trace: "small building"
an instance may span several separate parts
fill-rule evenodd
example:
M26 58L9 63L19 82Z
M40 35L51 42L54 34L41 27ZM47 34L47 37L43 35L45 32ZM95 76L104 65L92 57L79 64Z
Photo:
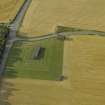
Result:
M41 50L42 49L44 49L42 47L38 46L35 48L35 50L33 54L33 59L39 59L40 58Z

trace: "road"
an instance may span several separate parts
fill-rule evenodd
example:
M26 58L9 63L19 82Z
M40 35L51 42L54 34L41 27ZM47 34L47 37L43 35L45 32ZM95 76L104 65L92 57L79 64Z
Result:
M6 62L8 57L8 55L14 42L16 39L16 33L20 26L22 21L29 6L32 0L26 0L22 6L22 7L17 14L14 21L11 23L9 27L10 27L10 30L7 42L6 41L6 46L4 52L2 62L0 65L0 75L2 75L5 69Z
M14 32L18 32L17 31L21 25L22 22L25 15L30 4L32 0L25 0L25 2L22 7L17 14L14 20L10 25L10 30ZM16 38L16 33L14 34L10 34L9 36L11 39Z

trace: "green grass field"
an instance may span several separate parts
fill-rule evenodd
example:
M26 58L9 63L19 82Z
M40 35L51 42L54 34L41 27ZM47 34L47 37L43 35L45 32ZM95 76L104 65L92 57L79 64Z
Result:
M31 78L40 79L55 80L59 78L62 74L62 70L63 46L63 41L58 40L54 38L50 39L48 39L41 41L22 42L19 41L15 43L10 53L7 63L6 72L6 76L12 78L10 77L14 77ZM33 59L32 54L33 56L34 51L36 46L41 46L46 49L45 50L43 56L39 59L37 60Z

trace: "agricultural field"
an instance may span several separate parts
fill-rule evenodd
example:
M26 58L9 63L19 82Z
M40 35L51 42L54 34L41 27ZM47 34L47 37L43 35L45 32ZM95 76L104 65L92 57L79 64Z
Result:
M70 100L70 91L69 87L65 87L65 85L57 79L62 75L63 59L63 52L64 42L55 38L50 38L52 39L47 39L40 41L36 41L20 42L20 41L15 43L12 49L8 59L7 66L5 74L5 77L3 81L1 90L0 99L1 104L19 105L32 105L36 104L41 105L39 104L52 105L57 105L59 104L64 105L68 105ZM32 56L35 49L35 46L39 46L37 45L43 46L45 49L45 53L44 57L38 60L33 60ZM40 102L40 100L41 96L42 98ZM60 101L61 99L62 101L62 102Z
M105 67L104 69L105 61L105 48L104 44L105 42L105 38L97 35L93 36L86 35L82 36L83 35L80 35L76 36L70 36L70 41L69 38L64 43L64 55L63 60L64 58L63 65L63 74L66 78L62 81L56 81L42 80L38 80L30 78L19 78L21 77L15 78L10 78L6 77L3 81L4 81L2 85L1 91L2 93L0 96L1 102L2 104L7 103L11 105L35 105L33 104L42 105L79 105L83 104L92 105L103 105L105 102L104 97L105 99L105 90L104 92L105 84Z
M65 41L64 50L64 75L70 78L70 84L72 88L72 104L67 104L70 105L104 105L105 103L105 66L105 37L97 36L99 35L92 36L86 35L82 36L76 35L78 36L73 36L69 37L73 40L68 41L70 40ZM65 83L68 84L68 82Z
M30 7L27 12L21 28L20 31L20 35L31 37L32 36L37 36L44 35L55 32L56 26L60 25L63 26L77 27L77 28L94 30L105 31L105 23L103 22L105 18L105 0L32 0Z
M71 93L71 89L69 85L69 87L65 87L65 86L64 82L50 81L39 80L31 79L23 79L17 78L19 79L5 79L2 85L2 89L1 90L2 94L1 92L0 99L1 105L70 105L72 98Z
M1 48L1 53L1 58L3 53L4 55L3 60L0 64L0 68L1 72L4 71L2 76L0 73L0 105L104 105L105 103L105 39L104 35L105 28L105 24L103 21L105 18L105 0L43 0L32 0L30 5L30 1L26 2L22 9L17 16L14 23L10 25L10 31L7 25L3 27L0 27L0 34L6 35L0 38L0 44L5 50ZM19 9L23 5L24 0L3 0L0 4L0 12L1 14L0 18L0 22L8 22L14 19ZM38 58L35 58L35 54L40 46L42 48L39 54ZM63 33L58 36L60 37L52 37L61 32ZM9 31L10 33L10 37L5 37ZM52 32L54 35L50 36ZM47 35L46 38L42 36ZM76 31L78 33L72 33ZM85 32L88 35L84 35ZM7 44L5 38L7 38ZM64 37L61 35L65 35ZM6 43L6 47L4 46Z
M22 5L24 2L24 0L2 0L0 3L0 22L10 22L8 21L13 20L17 13L19 9Z
M23 78L30 78L39 79L46 80L44 79L51 80L58 80L62 74L63 55L63 41L59 40L58 40L55 38L50 38L52 39L47 39L40 41L23 42L19 41L15 42L13 47L10 53L7 64L6 72L6 76L12 78L12 77L14 78L18 77ZM34 59L33 56L36 51L37 46L41 46L43 49L41 56L39 59Z

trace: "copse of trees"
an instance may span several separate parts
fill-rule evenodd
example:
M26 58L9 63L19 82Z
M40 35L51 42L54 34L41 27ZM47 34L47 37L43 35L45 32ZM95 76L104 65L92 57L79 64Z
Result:
M0 26L0 63L1 61L3 56L3 52L4 52L7 39L9 33L9 29L7 24L1 23Z
M0 25L0 36L8 37L7 36L9 32L9 29L8 24L2 23Z

